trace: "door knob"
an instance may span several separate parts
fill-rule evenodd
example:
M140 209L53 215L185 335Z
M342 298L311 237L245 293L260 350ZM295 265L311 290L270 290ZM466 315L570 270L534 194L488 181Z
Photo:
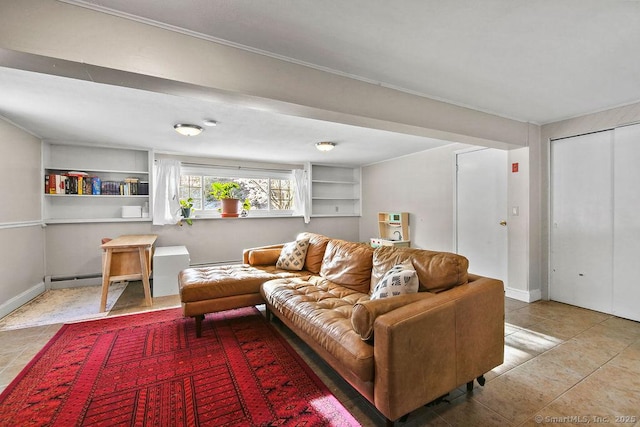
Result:
M502 226L506 226L507 225L507 221L505 220L503 220L498 223Z

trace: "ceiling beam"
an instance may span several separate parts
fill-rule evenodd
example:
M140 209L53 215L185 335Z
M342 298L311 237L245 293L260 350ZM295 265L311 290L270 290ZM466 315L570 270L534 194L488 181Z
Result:
M0 3L0 48L4 49L0 65L24 69L29 58L18 58L18 53L33 55L48 73L142 89L207 98L225 99L251 107L279 113L477 145L504 148L528 145L528 124L334 74L127 19L52 0L8 0Z

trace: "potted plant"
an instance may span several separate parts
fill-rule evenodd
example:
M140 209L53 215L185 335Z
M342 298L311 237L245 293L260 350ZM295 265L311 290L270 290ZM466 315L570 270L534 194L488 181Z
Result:
M251 202L249 198L245 198L245 199L242 204L242 208L241 215L242 217L246 217L248 216L248 212L251 208Z
M221 217L238 217L239 201L237 193L241 186L236 182L230 181L228 182L214 182L211 184L212 190L209 194L217 200L220 200L221 204Z
M192 219L190 218L192 207L193 209L193 201L192 197L187 199L182 199L179 201L181 210L182 216L185 220L185 221L188 225L192 225ZM180 225L182 225L181 223L180 221Z

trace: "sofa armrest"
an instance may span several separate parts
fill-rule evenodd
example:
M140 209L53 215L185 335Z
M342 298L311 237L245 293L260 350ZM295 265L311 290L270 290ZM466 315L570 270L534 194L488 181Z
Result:
M249 259L252 252L257 252L255 253L261 252L265 253L269 252L273 253L272 249L276 249L281 250L284 246L284 244L276 244L264 246L245 249L243 251L243 263L253 265L266 265L264 264L255 264L257 263L252 264ZM277 256L274 262L267 264L271 265L275 265L277 260ZM279 250L278 253L279 255ZM273 256L268 256L271 257Z
M374 324L374 354L376 369L374 392L374 403L386 417L392 420L412 411L501 364L504 346L504 297L502 281L474 276L472 282L457 287L424 300L418 301L378 316Z
M469 296L457 300L457 317L456 321L457 333L457 383L462 384L472 380L503 363L504 359L504 332L505 322L504 305L505 301L504 286L502 281L495 279L469 274L469 283L463 286L469 289Z
M353 308L351 319L352 326L362 339L366 341L372 339L374 334L374 324L377 317L398 308L422 299L434 297L434 294L426 292L419 292L380 299L368 300L356 303Z

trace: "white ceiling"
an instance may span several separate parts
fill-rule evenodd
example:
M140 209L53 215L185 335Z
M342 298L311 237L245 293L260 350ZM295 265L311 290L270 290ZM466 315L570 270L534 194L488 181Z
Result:
M541 124L640 101L640 1L610 0L455 0L405 0L397 3L380 0L174 0L94 0L67 2L134 19L344 75L511 118ZM366 164L446 144L442 141L265 112L211 99L194 99L10 69L0 67L0 115L46 139L148 147L161 151L256 160L298 162L306 161ZM167 124L209 116L219 121L221 126L207 129L201 136L187 139L176 134ZM339 145L330 155L317 152L312 144L321 140L332 140Z
M432 139L280 114L239 106L229 102L205 100L134 89L0 67L0 115L43 139L54 141L151 148L159 152L233 159L287 163L306 163L368 164L444 145L450 143ZM196 137L184 137L172 130L173 123L196 123L206 130ZM315 142L328 140L337 144L333 152L323 153L315 149ZM219 123L217 127L205 127L201 121L213 118Z
M395 2L384 0L195 0L170 1L143 0L91 0L71 2L110 10L183 29L217 40L263 52L438 99L523 121L543 124L640 100L640 2L615 0L406 0Z

